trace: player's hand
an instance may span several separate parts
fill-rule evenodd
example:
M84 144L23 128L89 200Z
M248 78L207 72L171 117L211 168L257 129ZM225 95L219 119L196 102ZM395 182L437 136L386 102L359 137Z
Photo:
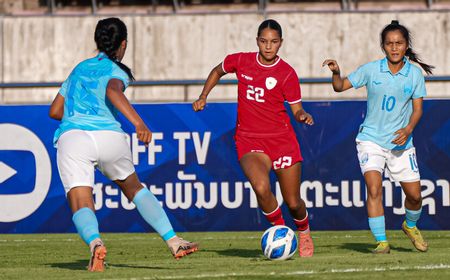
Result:
M408 127L406 127L398 130L393 134L398 136L392 141L392 143L400 146L405 145L409 137L413 130Z
M138 139L142 142L147 146L151 142L152 138L152 133L145 124L146 123L141 123L135 126Z
M314 120L312 116L308 113L303 110L302 110L297 113L297 119L298 121L309 125L313 125L314 124Z
M338 64L335 60L329 59L328 59L323 62L322 67L326 66L327 65L334 75L335 74L340 74L340 69Z
M195 112L200 111L204 109L206 105L206 98L204 97L199 97L199 99L197 99L194 103L193 101L192 107Z

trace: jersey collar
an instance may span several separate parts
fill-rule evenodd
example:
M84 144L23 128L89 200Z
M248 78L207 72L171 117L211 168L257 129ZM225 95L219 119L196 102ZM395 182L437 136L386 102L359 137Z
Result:
M270 68L275 66L280 62L281 58L278 56L277 55L277 59L274 64L269 65L265 65L260 62L258 58L259 56L259 52L256 52L256 60L259 66L266 68Z
M410 70L411 64L408 59L407 60L405 56L403 59L404 65L400 71L396 74L400 74L406 77L408 76ZM381 60L380 65L380 72L388 72L392 74L388 66L387 56L385 58Z
M107 58L109 57L103 52L99 52L96 57L100 59Z

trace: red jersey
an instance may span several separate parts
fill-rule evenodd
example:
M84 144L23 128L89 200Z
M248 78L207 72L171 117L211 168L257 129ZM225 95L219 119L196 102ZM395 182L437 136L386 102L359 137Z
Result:
M264 65L260 63L258 59L259 53L254 52L252 53L241 53L231 54L226 57L222 64L223 70L227 73L236 73L238 81L238 113L237 120L236 135L242 136L262 138L282 135L293 131L290 121L283 102L287 101L290 105L301 101L301 92L297 74L293 68L280 58L272 65Z

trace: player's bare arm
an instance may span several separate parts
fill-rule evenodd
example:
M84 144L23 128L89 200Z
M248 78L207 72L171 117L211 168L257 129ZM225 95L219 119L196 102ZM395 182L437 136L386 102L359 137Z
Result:
M423 98L417 98L413 100L413 111L408 124L407 126L396 131L394 134L398 136L392 141L393 144L400 145L400 146L405 144L411 134L419 121L423 113L422 105L423 103Z
M64 112L64 102L65 98L60 94L57 94L50 107L49 112L49 116L53 119L57 120L61 120L63 116Z
M123 84L121 80L115 79L111 79L108 83L106 94L107 97L116 108L135 126L138 139L147 145L152 140L152 134L141 118L129 102L122 90L123 88Z
M328 66L332 73L332 83L334 91L339 92L345 91L346 90L352 88L352 85L348 79L349 78L342 78L340 75L340 69L338 64L336 60L328 59L323 62L322 67L324 66Z
M297 122L300 122L305 123L309 125L313 125L314 124L314 120L312 116L304 110L304 109L301 102L297 102L299 103L291 104L290 106L294 116Z
M197 112L203 110L206 105L206 101L207 97L212 89L216 86L221 77L227 74L223 71L222 67L222 63L220 63L220 64L213 68L208 76L208 77L202 90L202 92L198 99L192 104L193 110Z

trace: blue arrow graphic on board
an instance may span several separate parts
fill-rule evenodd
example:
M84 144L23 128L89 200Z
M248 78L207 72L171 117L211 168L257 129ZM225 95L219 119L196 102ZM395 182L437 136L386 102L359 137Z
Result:
M0 161L0 184L4 182L17 173L17 171L4 163Z

